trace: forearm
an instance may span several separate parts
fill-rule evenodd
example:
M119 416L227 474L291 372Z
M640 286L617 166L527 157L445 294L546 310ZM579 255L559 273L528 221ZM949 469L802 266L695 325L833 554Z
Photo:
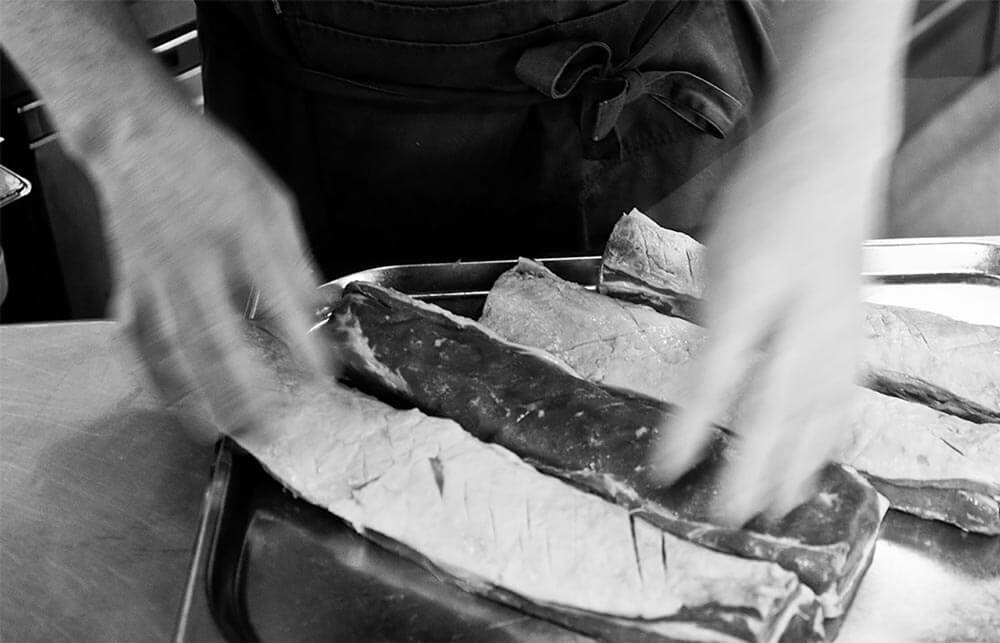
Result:
M809 128L817 138L847 144L854 141L871 145L876 141L855 141L860 137L878 136L880 148L895 142L901 113L901 65L905 47L905 39L913 8L913 0L789 0L782 4L777 15L774 42L780 66L774 82L771 104L773 111Z
M735 178L740 188L733 191L734 209L773 208L775 196L795 192L805 201L799 205L801 223L809 223L808 229L822 231L832 224L839 236L848 241L869 236L881 212L888 163L898 143L902 117L902 62L912 3L908 0L785 0L775 17L774 43L778 64L759 130L747 160Z
M0 41L44 101L69 151L93 170L131 156L128 150L152 130L163 127L165 121L194 112L150 52L124 6L120 2L17 0L4 0L4 18L0 23Z
M913 0L784 0L774 12L773 42L775 53L785 77L800 71L820 75L826 80L838 82L855 82L855 73L875 72L893 65L905 48L905 36L911 19L914 4ZM862 62L868 62L862 67L858 65Z

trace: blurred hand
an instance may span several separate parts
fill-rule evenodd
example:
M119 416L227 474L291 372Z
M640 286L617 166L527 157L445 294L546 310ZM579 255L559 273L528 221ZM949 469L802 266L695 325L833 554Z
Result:
M316 373L327 369L325 350L317 339L307 334L317 308L316 279L297 223L294 202L280 184L241 143L213 123L193 112L167 112L149 129L136 129L129 139L116 141L114 153L91 165L105 206L108 236L114 254L116 283L115 310L128 338L166 402L179 412L196 435L213 440L219 431L228 433L255 429L261 411L268 402L269 379L247 343L241 327L246 297L254 285L270 312L270 326L289 344L299 362Z
M708 239L708 284L705 312L710 338L701 357L693 395L675 420L663 427L654 462L664 482L673 482L697 462L712 433L711 424L727 416L734 418L729 426L739 437L723 478L714 518L725 524L740 525L764 510L779 517L808 498L818 472L833 455L847 431L846 413L851 402L860 346L860 252L881 191L883 172L874 157L883 148L845 145L824 136L821 124L787 115L775 119L761 135L761 143L732 180L716 206L714 234Z
M662 427L653 465L665 483L677 479L697 461L711 434L710 423L727 417L738 438L723 475L714 517L723 524L740 525L764 510L776 518L806 499L820 470L845 438L859 352L861 247L883 202L889 160L898 142L901 110L901 65L912 8L910 0L856 1L835 3L789 3L774 14L773 42L780 65L770 86L769 119L749 143L750 152L714 206L714 232L708 241L708 287L705 313L709 334L691 398L676 420Z

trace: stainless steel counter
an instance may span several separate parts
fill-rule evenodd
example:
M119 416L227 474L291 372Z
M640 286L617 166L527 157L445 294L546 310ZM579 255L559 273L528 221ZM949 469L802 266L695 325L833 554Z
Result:
M0 635L4 641L166 641L173 631L212 455L212 446L194 444L148 392L134 367L122 361L114 350L116 325L107 321L0 327L0 612Z
M176 621L212 454L211 447L194 444L148 393L135 366L121 360L115 351L115 324L104 322L0 327L0 630L5 640L167 640ZM979 536L891 512L868 574L837 641L1000 641L1000 538ZM364 615L356 611L345 616L359 620Z

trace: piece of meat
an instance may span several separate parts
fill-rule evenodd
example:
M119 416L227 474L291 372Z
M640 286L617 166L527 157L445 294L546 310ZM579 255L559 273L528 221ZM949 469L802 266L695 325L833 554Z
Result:
M865 365L868 372L867 386L886 394L913 400L951 414L981 423L1000 423L1000 327L970 324L928 311L887 305L865 304Z
M860 389L851 420L851 438L839 459L866 473L872 482L889 500L893 508L926 518L944 521L968 531L989 534L1000 534L1000 425L973 423L916 403Z
M648 307L607 297L562 279L536 263L525 260L499 278L487 299L481 322L510 341L542 348L569 364L574 370L598 383L629 389L678 405L689 396L693 363L705 340L705 329L681 319L663 315ZM1000 425L973 423L924 406L859 387L850 422L849 438L839 460L864 472L889 499L893 507L925 517L945 520L966 530L987 533L1000 533ZM726 426L738 408L718 420Z
M394 394L429 414L452 418L478 438L504 446L542 470L616 502L659 527L700 544L753 558L774 561L794 572L819 595L828 616L839 614L869 561L886 505L873 489L854 471L833 465L822 472L821 492L778 522L753 521L741 530L712 525L707 511L717 489L717 475L724 462L728 437L720 430L710 456L674 486L666 490L648 478L646 460L661 420L673 407L645 396L606 388L583 379L562 362L537 349L512 344L477 323L378 286L356 283L349 285L329 324L348 373L371 387Z
M935 313L908 308L865 303L865 365L868 375L867 386L885 394L912 400L975 422L1000 423L1000 328L966 323ZM599 277L599 290L610 296L648 305L662 312L697 322L697 303L705 292L704 247L686 235L662 228L636 209L619 219L606 246Z
M278 340L259 329L250 336L273 369L280 400L269 408L268 431L244 432L235 439L293 492L345 519L359 532L423 564L465 588L579 630L610 639L736 641L818 640L821 634L815 597L793 574L772 563L749 560L709 550L665 533L627 510L538 472L503 447L482 443L451 420L429 417L416 410L402 411L331 381L320 382L301 375Z
M634 208L617 222L605 247L599 274L599 290L615 297L649 305L661 312L695 322L699 320L698 305L703 296L706 280L704 246L686 234L664 228Z

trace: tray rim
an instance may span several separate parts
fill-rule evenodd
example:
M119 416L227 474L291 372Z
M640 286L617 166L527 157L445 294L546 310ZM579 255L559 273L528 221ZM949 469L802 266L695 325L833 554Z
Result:
M895 248L918 249L924 248L939 249L967 247L997 254L997 264L993 269L973 270L963 267L947 272L935 272L917 273L898 270L866 270L861 273L865 278L878 278L937 275L978 276L997 280L1000 287L1000 235L993 236L899 238L877 239L866 241L863 247L867 249ZM429 270L465 267L496 267L515 264L518 258L447 262L437 262L381 265L354 272L327 281L318 288L327 290L341 288L353 281L370 281L372 276L408 270ZM596 268L602 258L599 254L569 255L536 259L542 263L564 264L594 262ZM461 291L447 291L447 294L461 294ZM477 290L468 294L484 292ZM420 293L421 296L434 293ZM588 287L592 284L582 284Z

